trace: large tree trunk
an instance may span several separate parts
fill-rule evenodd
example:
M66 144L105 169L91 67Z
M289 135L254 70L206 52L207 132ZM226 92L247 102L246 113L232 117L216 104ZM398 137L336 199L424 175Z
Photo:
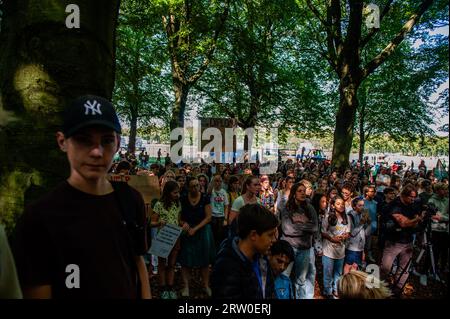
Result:
M365 135L364 130L363 121L360 117L359 135L360 140L359 151L359 161L362 166L363 164L364 157L365 143Z
M361 103L361 105L359 113L359 137L360 141L359 150L359 161L362 168L363 163L365 144L365 134L364 129L365 109L365 103Z
M353 136L353 127L355 119L357 107L358 107L357 92L358 85L353 84L347 85L340 85L339 89L340 95L340 102L338 111L336 117L336 125L334 135L332 159L332 163L335 168L343 169L349 166L349 156L351 151Z
M173 87L175 95L175 100L174 107L172 111L172 115L170 123L170 132L176 128L184 128L184 122L186 105L190 87L187 83L186 85L177 79L175 77L173 80ZM171 147L179 141L177 140L171 140Z
M256 123L252 121L252 122L247 125L244 129L244 131L247 129L252 128L253 130L254 135L252 140L250 140L247 134L244 137L244 143L243 148L244 146L244 152L246 152L250 154L250 152L253 146L256 145L256 137L257 139L256 132L256 128L255 130Z
M114 38L119 5L119 0L78 0L81 20L80 29L68 29L65 23L67 15L65 7L73 1L55 1L5 0L4 5L4 12L0 37L0 202L0 220L4 221L10 232L14 226L14 221L23 209L27 201L35 198L68 176L69 170L64 154L56 148L55 133L60 127L62 110L66 102L80 95L89 93L111 98L114 82Z
M136 150L136 141L137 129L137 125L138 115L134 113L131 114L130 125L130 131L128 147L128 151L130 154L134 154Z

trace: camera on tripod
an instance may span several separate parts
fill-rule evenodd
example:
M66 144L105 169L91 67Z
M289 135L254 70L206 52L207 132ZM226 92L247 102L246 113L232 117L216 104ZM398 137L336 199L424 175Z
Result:
M434 216L438 213L438 209L433 203L429 203L425 205L423 205L423 210L421 210L425 212L423 219L425 221L429 221L433 218L431 217Z

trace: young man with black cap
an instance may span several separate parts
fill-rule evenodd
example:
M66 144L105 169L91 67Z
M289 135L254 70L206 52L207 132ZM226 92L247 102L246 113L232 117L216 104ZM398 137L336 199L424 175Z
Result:
M151 298L148 276L143 258L146 248L144 203L140 194L130 187L122 185L120 190L108 181L107 174L112 164L113 156L119 150L121 129L119 121L112 104L104 98L90 95L81 97L73 101L65 110L63 129L55 135L59 148L66 153L70 166L70 177L47 195L27 207L18 226L15 252L19 275L25 298Z

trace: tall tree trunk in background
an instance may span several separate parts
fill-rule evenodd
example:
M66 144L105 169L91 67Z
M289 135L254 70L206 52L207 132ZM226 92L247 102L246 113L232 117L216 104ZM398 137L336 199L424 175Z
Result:
M347 2L349 10L346 37L343 36L341 19L342 15L341 0L328 0L326 6L326 17L321 13L311 0L306 0L307 6L320 22L326 33L326 51L321 51L321 56L325 57L338 76L340 83L339 87L340 99L339 107L336 117L333 146L332 165L337 168L342 169L348 166L353 136L353 128L358 105L357 94L360 83L371 74L393 54L398 46L432 4L434 0L423 0L398 32L386 46L370 61L365 66L361 66L360 53L381 29L372 28L363 38L361 31L363 22L363 0L354 0ZM388 0L379 17L381 23L383 19L390 10L393 0Z
M16 219L23 210L23 205L45 192L67 177L69 173L67 161L64 154L57 149L55 135L61 124L61 116L65 103L78 96L89 93L111 98L114 83L115 61L115 30L120 0L76 0L80 10L80 29L66 27L66 6L75 2L70 0L62 1L4 0L4 11L0 39L0 219L6 224L8 231L12 231Z
M365 100L364 102L360 104L359 117L359 137L360 141L359 150L359 161L362 168L363 163L365 146L365 132L364 128L365 110Z
M350 85L345 87L340 87L340 103L336 118L336 125L334 133L333 154L332 152L333 165L338 168L344 168L349 166L349 157L351 150L353 138L353 127L355 119L356 111L358 107L358 102L356 94L357 90L357 85Z
M136 145L137 125L137 120L138 118L137 113L132 111L131 113L130 124L130 132L128 146L128 151L130 154L134 154L136 151Z
M336 115L336 124L334 134L332 160L333 164L336 168L343 169L349 166L349 158L351 150L353 138L353 134L356 112L358 108L358 101L357 94L362 78L362 71L360 65L360 54L359 49L361 35L362 15L363 4L362 0L355 0L350 10L348 32L347 36L344 41L341 37L340 25L337 25L336 19L340 22L341 14L340 12L339 1L333 1L328 18L334 25L337 43L341 43L338 49L339 55L337 59L337 73L340 79L339 92L340 97L339 108Z
M173 108L170 123L170 132L176 128L183 128L184 126L185 111L189 92L191 85L184 83L177 78L174 73L173 80L173 89L175 97L174 107ZM177 140L171 140L171 145L172 147L176 142L177 144Z
M192 0L185 0L175 4L169 4L162 16L163 27L167 35L168 41L168 49L172 72L173 86L175 101L170 122L170 130L180 127L184 127L184 123L186 104L190 88L201 78L212 60L216 47L218 39L223 31L229 13L230 0L224 0L221 4L222 11L215 17L209 17L217 22L211 31L212 35L208 40L209 44L204 50L204 54L200 54L196 57L203 62L199 65L195 67L192 63L194 52L185 49L195 46L193 39L196 35L195 24L196 15L199 14L199 19L204 12L192 12L195 2ZM171 140L171 146L178 142L177 140Z

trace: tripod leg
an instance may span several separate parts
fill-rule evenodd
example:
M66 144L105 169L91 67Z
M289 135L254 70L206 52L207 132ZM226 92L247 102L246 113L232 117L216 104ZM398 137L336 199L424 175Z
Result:
M425 253L425 250L426 249L422 248L415 262L417 264L419 263L422 258L424 253Z
M411 271L414 275L419 276L422 274L418 271L417 270L418 267L417 267L424 254L426 250L425 248L422 248L418 256L414 262L411 262Z
M412 243L410 244L404 244L402 245L402 249L398 257L399 259L399 269L402 269L402 271L398 276L396 282L397 280L397 287L401 289L402 292L408 280L410 269L413 263L413 250ZM398 287L398 285L401 285L401 287Z
M429 251L431 263L432 270L432 274L434 279L437 280L437 275L435 263L433 249L431 242L429 245Z
M393 288L396 289L402 278L405 274L409 275L409 268L412 267L412 257L408 262L406 266L403 269L400 265L400 262L399 264L396 273L393 274L394 281L392 285ZM401 292L404 288L407 280L405 280L401 288L399 288ZM400 273L401 274L397 275L399 271L400 269Z
M416 264L418 264L420 261L422 257L425 252L425 248L427 247L428 242L426 233L424 233L423 236L423 240L421 244L422 249L421 250L416 260Z

